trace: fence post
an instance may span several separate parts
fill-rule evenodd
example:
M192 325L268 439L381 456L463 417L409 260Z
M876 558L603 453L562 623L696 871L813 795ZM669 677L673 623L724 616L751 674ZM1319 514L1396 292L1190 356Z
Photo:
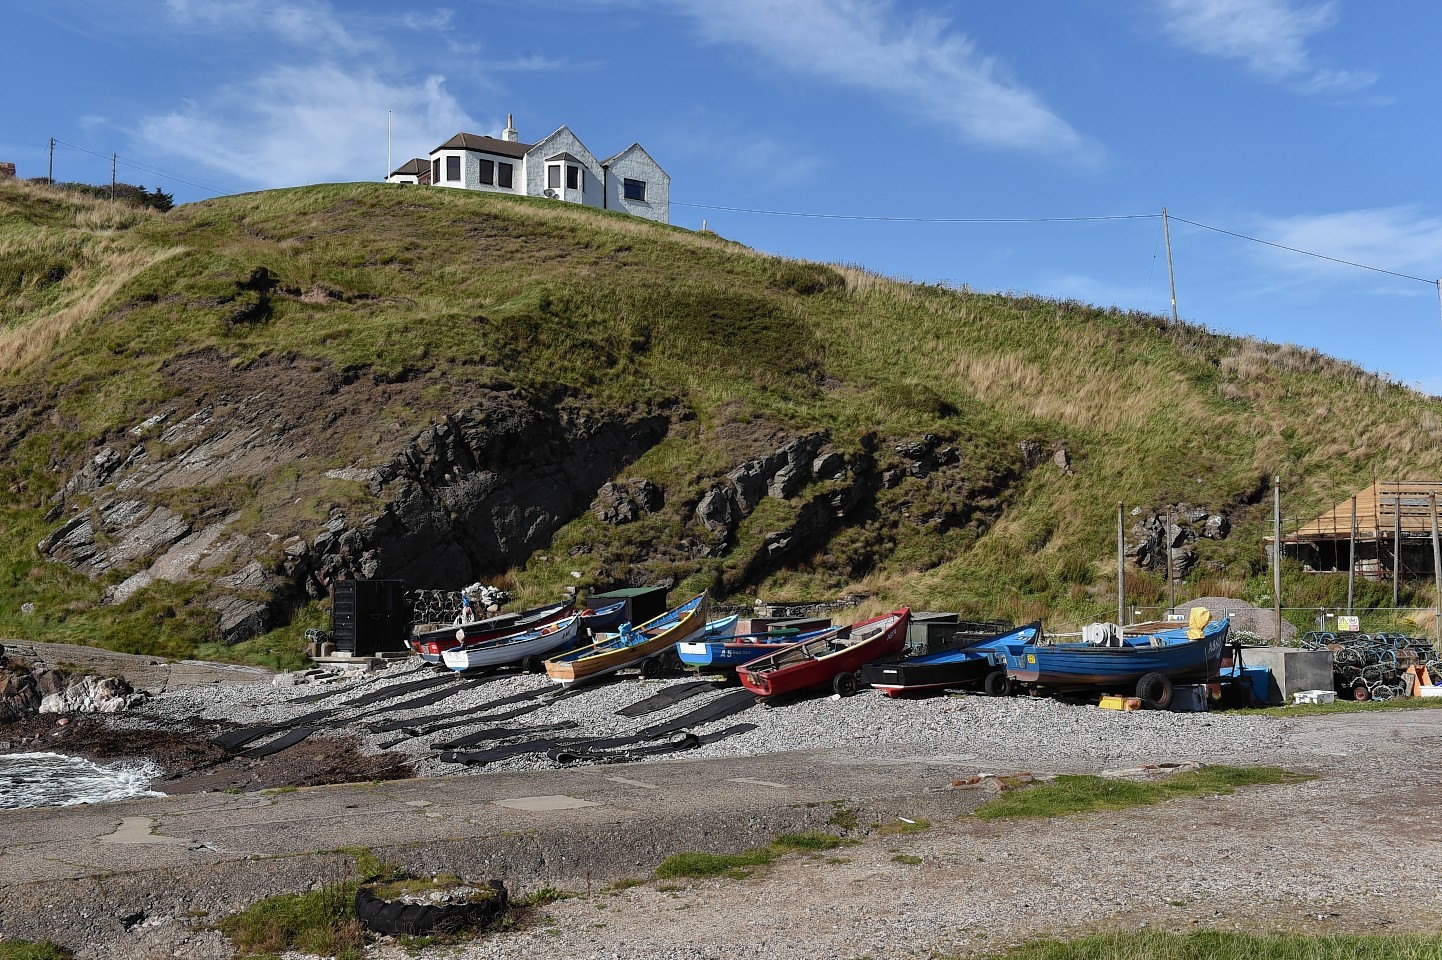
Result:
M1349 560L1347 606L1347 616L1353 616L1355 570L1356 564L1355 551L1357 531L1357 499L1355 493L1351 499L1351 526L1349 546Z
M1431 532L1434 566L1434 578L1436 593L1434 600L1435 607L1437 636L1437 649L1442 652L1442 548L1439 544L1437 501L1436 491L1431 491L1429 497L1431 520Z
M1281 614L1282 603L1281 598L1281 565L1282 549L1280 487L1280 475L1274 475L1274 541L1273 564L1274 612L1275 618L1274 643L1280 646L1282 641Z
M1123 501L1117 501L1117 566L1118 578L1117 597L1118 625L1126 625L1125 609L1124 570L1125 545L1123 528L1124 522L1124 505Z

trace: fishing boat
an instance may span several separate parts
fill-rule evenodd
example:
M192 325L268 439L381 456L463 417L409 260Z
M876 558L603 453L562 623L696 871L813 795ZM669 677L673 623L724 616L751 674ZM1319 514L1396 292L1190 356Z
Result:
M677 644L677 654L683 667L705 673L729 673L745 663L779 651L785 647L829 633L839 632L843 627L829 627L802 633L795 630L786 630L737 635L722 639L705 638Z
M544 664L548 677L555 682L567 686L612 673L663 654L679 641L686 640L705 629L707 608L705 592L635 628L625 623L617 634L604 636L593 643L548 659Z
M541 627L506 635L489 640L460 644L444 651L441 658L444 665L458 672L482 668L521 664L531 673L544 657L575 643L582 617L576 614Z
M837 694L845 696L855 692L858 686L857 670L875 660L896 655L904 648L910 613L909 608L903 608L885 615L856 623L832 633L801 641L739 667L736 673L743 685L762 697L773 697L792 692L830 685Z
M1181 626L1139 634L1128 634L1110 624L1111 630L1092 631L1092 641L1057 643L1041 640L1004 650L1005 667L1012 682L1034 692L1067 692L1100 688L1108 690L1133 689L1148 707L1167 707L1173 684L1215 681L1221 668L1229 629L1229 619ZM1191 638L1190 631L1201 635Z
M599 633L607 631L613 631L625 620L626 612L626 601L622 600L608 605L593 608L589 607L581 613L581 629L589 636L594 636Z
M424 661L440 666L443 652L462 643L478 643L552 623L570 615L574 608L574 599L514 614L505 614L464 624L453 625L416 634L410 640L410 646Z
M988 695L1003 695L1009 692L1010 683L1005 666L1005 651L1027 644L1034 644L1043 637L1041 623L1037 622L994 636L967 636L962 642L942 650L912 656L882 660L862 667L859 681L892 696L963 687L981 687Z

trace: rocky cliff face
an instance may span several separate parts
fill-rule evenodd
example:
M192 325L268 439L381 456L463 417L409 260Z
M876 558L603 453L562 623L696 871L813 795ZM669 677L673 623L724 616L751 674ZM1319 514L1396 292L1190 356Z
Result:
M401 578L422 586L457 587L515 566L592 502L598 489L667 434L674 413L666 410L597 414L565 406L542 408L506 390L471 390L473 402L409 437L376 424L387 404L416 400L403 385L378 385L281 364L224 377L215 358L189 358L177 374L224 386L196 390L111 437L74 469L50 506L54 528L37 546L42 554L104 583L104 602L119 603L158 581L198 583L223 639L234 642L273 628L302 598L326 596L330 582L340 577ZM338 449L351 451L350 463L335 467Z

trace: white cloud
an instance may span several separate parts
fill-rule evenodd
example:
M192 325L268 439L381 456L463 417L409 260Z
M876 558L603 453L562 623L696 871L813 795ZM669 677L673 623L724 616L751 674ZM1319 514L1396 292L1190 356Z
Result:
M135 134L145 155L170 155L261 188L320 182L382 179L386 160L386 111L393 108L393 163L397 167L413 156L426 154L444 135L478 126L445 89L443 77L433 76L413 84L393 83L363 71L351 71L332 65L299 68L283 66L261 76L220 89L202 102L187 102L175 111L143 120Z
M980 53L972 39L951 29L948 20L928 14L907 15L897 11L893 0L791 0L781 5L768 0L731 0L724 4L708 0L676 0L700 24L707 39L746 47L791 70L886 98L896 108L938 125L961 141L996 148L1042 153L1095 162L1100 151L1045 105L1038 95L1010 79L996 60Z
M263 0L166 0L176 22L192 29L215 33L264 32L279 41L308 48L322 56L338 53L352 54L377 51L380 47L373 39L356 35L344 25L329 4L316 0L286 0L282 3Z
M1356 267L1333 261L1340 260L1424 279L1436 274L1442 258L1442 218L1424 216L1416 206L1400 206L1261 220L1254 233L1259 239L1335 259L1329 260L1273 249L1267 261L1294 274L1312 278L1327 277L1357 279L1366 275ZM1373 273L1378 280L1393 280L1385 274ZM1397 284L1387 283L1386 288L1398 289ZM1411 289L1411 284L1400 289Z
M1298 6L1288 0L1162 0L1163 31L1176 45L1209 56L1241 62L1258 75L1308 93L1357 91L1375 82L1376 76L1369 72L1326 69L1318 64L1309 46L1309 39L1334 27L1338 20L1336 0L1312 6Z

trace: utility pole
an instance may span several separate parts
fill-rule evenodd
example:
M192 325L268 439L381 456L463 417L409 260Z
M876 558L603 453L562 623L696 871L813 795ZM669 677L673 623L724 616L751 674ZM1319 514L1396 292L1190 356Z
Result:
M1394 540L1392 605L1395 611L1399 604L1400 570L1401 504L1400 487L1399 481L1394 481L1393 503L1394 511Z
M1436 491L1432 491L1429 495L1431 519L1431 534L1433 553L1434 567L1436 622L1438 632L1437 649L1442 651L1442 546L1439 542L1437 503Z
M1124 566L1125 544L1123 528L1124 522L1124 505L1122 501L1117 501L1117 570L1118 576L1117 599L1117 623L1121 626L1126 625L1125 608Z
M392 113L389 109L387 112L387 165L385 173L383 177L383 182L388 179L391 172L394 169L392 165Z
M50 185L54 185L53 162L55 143L55 138L51 137L49 140L49 161L47 181Z
M1357 499L1354 494L1351 499L1351 529L1349 545L1349 563L1347 611L1348 616L1353 616L1354 596L1354 584L1356 563L1355 552L1357 533Z
M1168 585L1168 614L1173 613L1175 609L1175 596L1172 557L1173 536L1172 532L1173 520L1172 510L1169 505L1167 512L1167 518L1165 530L1166 537L1165 541L1166 553L1166 570Z
M1280 645L1282 640L1281 611L1281 567L1282 547L1280 493L1280 475L1274 475L1274 540L1273 563L1273 581L1275 628L1274 643Z
M110 200L113 205L115 201L116 183L116 162L117 156L114 152L112 155L112 167L111 190Z
M1179 326L1179 321L1175 285L1175 281L1167 209L1162 207L1162 216L1168 265L1172 314L1173 324ZM1439 296L1442 296L1442 286L1439 286Z

